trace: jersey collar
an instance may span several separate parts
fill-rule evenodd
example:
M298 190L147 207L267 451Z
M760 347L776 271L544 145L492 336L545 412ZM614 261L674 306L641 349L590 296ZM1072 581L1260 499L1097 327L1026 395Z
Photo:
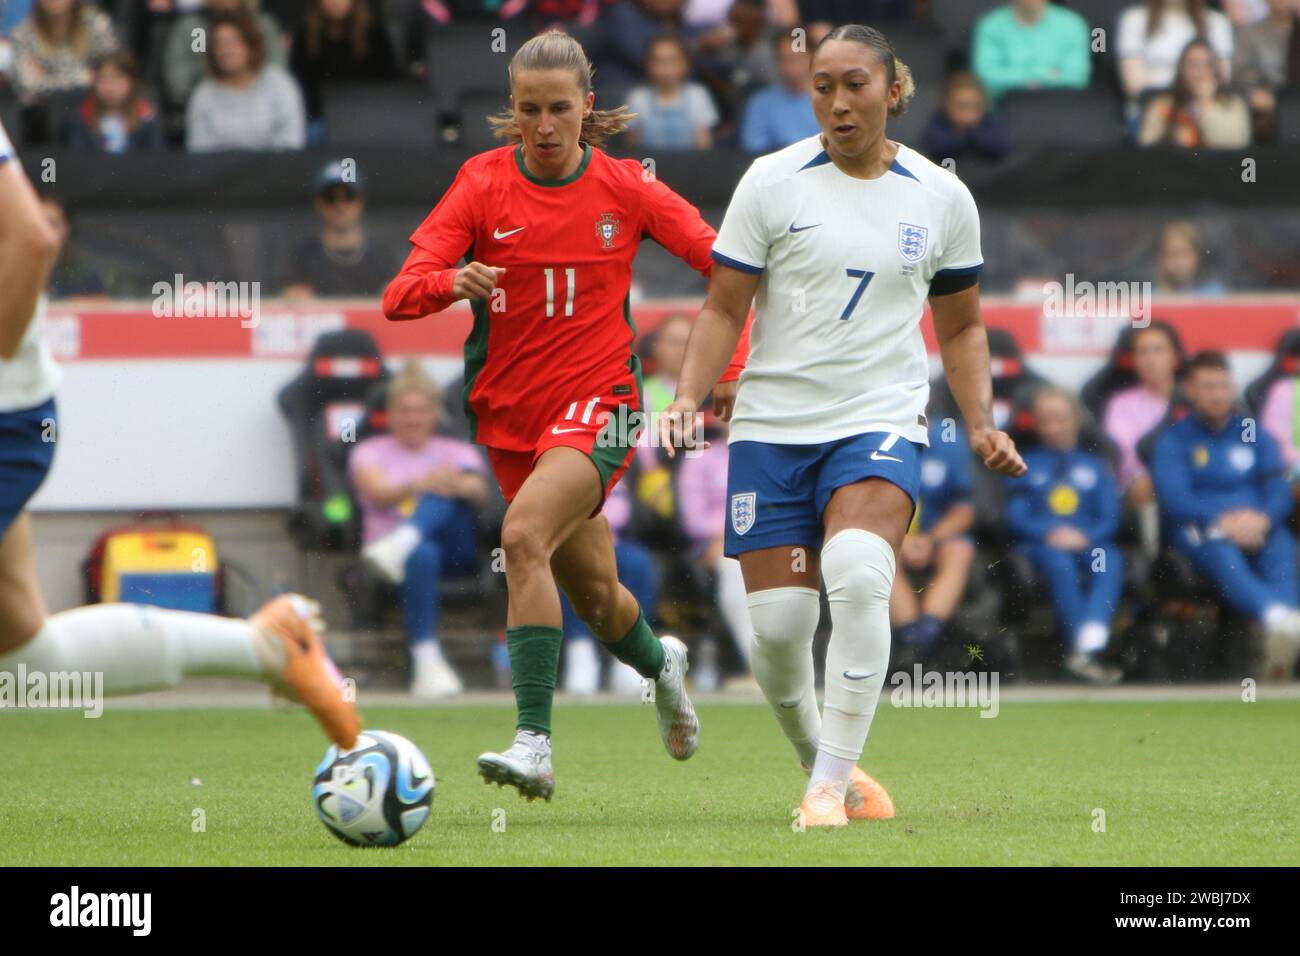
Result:
M583 157L574 172L564 178L549 180L539 178L530 173L526 166L522 153L522 143L518 144L514 152L516 163L519 171L526 180L534 184L545 187L561 187L572 183L582 176L590 162L592 154L591 144L583 142L584 152Z

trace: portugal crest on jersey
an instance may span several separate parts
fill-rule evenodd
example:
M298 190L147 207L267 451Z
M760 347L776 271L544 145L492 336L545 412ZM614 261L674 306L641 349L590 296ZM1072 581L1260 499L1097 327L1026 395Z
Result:
M620 231L621 223L610 213L606 212L602 214L595 224L596 233L602 240L603 248L610 249L614 247L614 239Z
M917 262L926 254L928 243L928 228L900 221L898 228L898 242L900 253L909 262Z
M734 494L731 498L731 522L734 532L739 535L743 535L753 526L755 518L755 512L756 492Z

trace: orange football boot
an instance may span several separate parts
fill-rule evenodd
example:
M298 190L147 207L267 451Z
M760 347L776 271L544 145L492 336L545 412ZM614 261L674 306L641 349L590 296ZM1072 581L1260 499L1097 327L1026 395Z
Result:
M852 770L844 801L846 817L852 820L885 820L894 818L895 809L891 798L884 788L876 781L855 765Z
M249 619L250 624L271 641L278 641L283 649L284 668L274 683L276 690L310 709L329 738L341 749L350 749L355 745L360 729L360 721L354 704L337 669L327 654L318 632L324 629L319 603L297 594L283 594L269 601Z
M847 826L848 822L845 810L845 802L839 795L837 786L832 781L825 781L810 788L805 794L798 813L799 824L804 828Z

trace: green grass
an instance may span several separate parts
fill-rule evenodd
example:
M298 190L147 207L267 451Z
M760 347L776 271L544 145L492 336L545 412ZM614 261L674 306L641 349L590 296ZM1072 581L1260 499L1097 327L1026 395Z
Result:
M793 833L790 818L804 780L766 707L749 704L702 706L703 744L693 761L678 765L661 750L651 709L633 704L557 707L556 797L551 804L526 804L513 791L484 786L474 773L474 757L508 742L512 712L498 706L368 709L366 725L405 734L425 750L438 778L433 814L418 836L399 848L360 850L341 845L316 821L309 796L311 773L325 746L306 714L251 710L107 712L97 721L72 713L11 712L0 716L0 758L4 780L0 810L0 865L321 865L880 864L1179 865L1300 864L1299 700L1267 702L1004 703L997 719L981 719L973 709L902 710L882 705L863 765L889 787L899 811L893 822L852 824L846 831ZM207 832L191 832L194 808L205 811ZM1104 809L1106 833L1093 832L1096 808ZM496 809L504 810L504 833L493 829Z

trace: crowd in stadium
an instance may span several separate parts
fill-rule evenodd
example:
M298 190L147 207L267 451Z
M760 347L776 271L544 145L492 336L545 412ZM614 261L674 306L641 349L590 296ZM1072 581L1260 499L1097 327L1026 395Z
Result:
M103 0L0 0L0 91L21 104L20 142L120 153L142 150L298 150L330 144L328 92L333 83L433 84L439 72L428 56L439 33L464 20L529 32L560 24L583 38L594 58L600 103L627 103L639 115L619 146L650 152L728 147L763 154L814 133L806 51L834 22L867 20L891 34L931 98L912 144L935 159L999 161L1018 147L1001 114L1019 90L1080 89L1111 104L1131 143L1234 148L1279 137L1278 104L1300 81L1300 0L948 3L943 0L380 0ZM1006 676L1019 670L1019 649L993 639L1005 620L1027 618L1028 595L1047 596L1060 664L1074 677L1103 684L1142 672L1131 655L1147 609L1213 604L1264 635L1300 628L1292 512L1300 461L1296 366L1243 394L1220 355L1185 356L1174 326L1159 323L1127 335L1082 399L1024 371L1002 401L1032 468L1029 480L991 484L972 460L937 388L917 522L904 548L891 611L899 657L931 662L952 649L980 643ZM400 501L425 499L416 567L398 589L417 691L433 696L458 692L461 682L437 647L440 581L478 566L501 504L478 451L468 443L457 384L442 391L414 364L387 383L385 428L358 445L346 465L362 515L362 545L398 524ZM604 510L615 532L620 577L648 609L692 590L713 616L697 629L731 636L722 667L740 670L748 644L748 613L738 565L721 554L726 507L725 425L714 422L713 449L675 462L647 446ZM377 296L400 264L401 252L368 234L366 181L330 162L314 181L319 233L294 247L279 292L289 299ZM1219 296L1224 284L1205 268L1206 241L1197 222L1179 219L1161 231L1152 274L1155 292ZM646 398L651 412L671 401L691 316L665 319L637 349L647 360ZM566 687L588 693L602 683L592 635L566 606ZM69 240L51 281L52 298L104 296L110 284ZM444 140L478 117L437 114ZM694 675L706 686L718 676L713 654L701 654ZM1181 528L1190 521L1217 529L1213 541L1190 541ZM635 673L614 667L607 686L639 689ZM48 212L66 238L69 217L56 198L46 197ZM993 619L971 613L998 594ZM1174 594L1152 583L1176 578L1186 585ZM805 48L789 42L797 26L808 31ZM1152 637L1143 648L1144 665L1160 651ZM1167 677L1197 669L1171 663ZM495 96L503 100L503 56Z
M300 149L326 141L325 89L330 83L430 80L428 40L453 22L499 22L522 35L557 25L578 33L591 50L603 103L622 98L640 115L625 141L653 151L706 149L717 143L761 154L816 132L807 89L807 52L834 22L868 21L896 33L901 56L912 59L918 81L943 95L927 113L920 147L933 158L998 160L1016 147L998 113L1008 94L1023 90L1092 89L1113 97L1132 142L1229 149L1276 139L1278 93L1300 82L1300 5L1294 0L1152 0L1064 4L1037 0L964 4L985 11L972 24L945 0L505 0L266 0L103 0L102 8L90 0L6 0L0 7L0 86L8 84L24 109L20 140L121 153L176 144L193 151ZM790 29L806 28L806 42L792 45ZM1101 53L1110 55L1116 69L1096 67Z
M1005 681L1023 677L1021 641L1037 641L1038 677L1058 673L1101 685L1140 676L1210 677L1251 640L1300 629L1300 598L1294 515L1300 484L1296 365L1300 336L1287 335L1272 368L1242 393L1222 353L1186 354L1175 325L1160 320L1122 332L1110 361L1076 394L1027 369L1007 333L995 334L997 415L1024 450L1030 473L1024 480L996 479L972 457L945 387L935 384L918 511L903 548L891 608L896 663L958 663L977 646L980 665L999 668ZM486 563L503 507L476 447L469 443L458 382L441 391L413 359L371 396L382 410L383 427L346 450L347 470L362 516L362 548L406 522L420 531L407 572L390 569L414 663L413 688L428 697L457 693L462 684L437 645L440 581L464 578ZM698 657L696 680L714 687L722 671L743 671L751 634L740 565L721 554L728 511L726 425L710 419L704 453L672 459L647 441L604 508L614 534L620 577L644 605L707 644L711 634L731 639ZM659 412L671 401L693 317L674 312L643 339L646 409ZM601 686L600 662L592 635L565 604L566 688L588 694ZM1196 618L1214 618L1195 654L1167 661L1149 629ZM606 687L635 694L640 685L636 674L613 661ZM1035 631L1035 610L1047 624Z

